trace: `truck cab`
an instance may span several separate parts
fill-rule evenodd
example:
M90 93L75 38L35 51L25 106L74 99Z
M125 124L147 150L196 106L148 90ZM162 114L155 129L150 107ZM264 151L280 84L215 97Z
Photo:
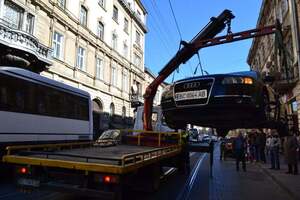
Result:
M160 106L153 106L153 110L151 118L152 120L152 125L153 131L162 132L174 132L175 130L168 127L166 123L163 115L162 110ZM139 106L137 109L137 110L134 121L134 130L143 130L143 116L144 108L143 106Z

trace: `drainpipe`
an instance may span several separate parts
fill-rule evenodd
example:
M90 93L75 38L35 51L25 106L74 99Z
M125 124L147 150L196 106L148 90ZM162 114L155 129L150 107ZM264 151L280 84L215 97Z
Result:
M293 44L295 47L294 52L294 56L295 54L296 53L296 57L298 64L298 78L300 75L300 57L299 42L300 44L299 35L298 22L297 9L295 0L290 0L289 2L290 12L291 22L292 36ZM295 49L297 51L295 52Z

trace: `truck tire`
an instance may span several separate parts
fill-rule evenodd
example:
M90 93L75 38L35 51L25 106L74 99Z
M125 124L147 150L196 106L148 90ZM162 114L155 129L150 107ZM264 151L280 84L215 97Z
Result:
M182 150L182 151L179 155L177 163L178 161L178 172L181 174L186 175L190 173L190 164L189 151L185 150Z

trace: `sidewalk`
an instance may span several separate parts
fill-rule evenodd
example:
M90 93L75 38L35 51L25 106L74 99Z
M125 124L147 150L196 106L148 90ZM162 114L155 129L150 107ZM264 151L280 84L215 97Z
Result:
M274 180L270 174L280 172L269 172L268 165L257 164L251 163L247 163L247 172L243 172L241 169L238 173L235 169L235 159L229 158L225 161L219 161L219 150L218 145L215 150L213 173L213 177L210 182L210 200L277 200L292 200L297 198L293 197L289 191L282 187L282 184L278 184L278 182ZM299 176L292 177L282 173L281 172L282 176L287 176L285 184L289 186L290 184L297 183L299 186ZM292 180L295 182L289 182L296 177L298 178L298 180Z
M259 164L259 165L264 172L270 176L273 180L275 182L293 198L291 199L300 199L300 175L296 175L286 174L285 172L289 171L288 170L287 164L286 164L282 155L280 157L280 164L281 169L279 170L273 170L269 169L270 167L270 162L269 162L266 164ZM300 164L300 163L298 163L298 168Z

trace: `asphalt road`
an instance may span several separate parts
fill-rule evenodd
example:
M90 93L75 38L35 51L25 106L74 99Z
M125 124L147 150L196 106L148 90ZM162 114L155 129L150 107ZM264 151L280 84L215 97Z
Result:
M209 193L209 157L207 154L195 153L190 153L191 165L191 173L188 175L184 175L180 174L176 171L165 177L162 181L160 188L157 192L153 193L148 193L132 191L128 191L127 196L126 194L125 199L161 200L170 199L182 200L189 199L199 199L200 195L202 199L208 199ZM17 190L16 189L11 178L7 179L0 179L0 200L27 200L31 199L40 200L63 200L61 199L68 200L87 199L86 197L69 194L65 194L56 192L40 191L35 191L29 194L24 193Z

